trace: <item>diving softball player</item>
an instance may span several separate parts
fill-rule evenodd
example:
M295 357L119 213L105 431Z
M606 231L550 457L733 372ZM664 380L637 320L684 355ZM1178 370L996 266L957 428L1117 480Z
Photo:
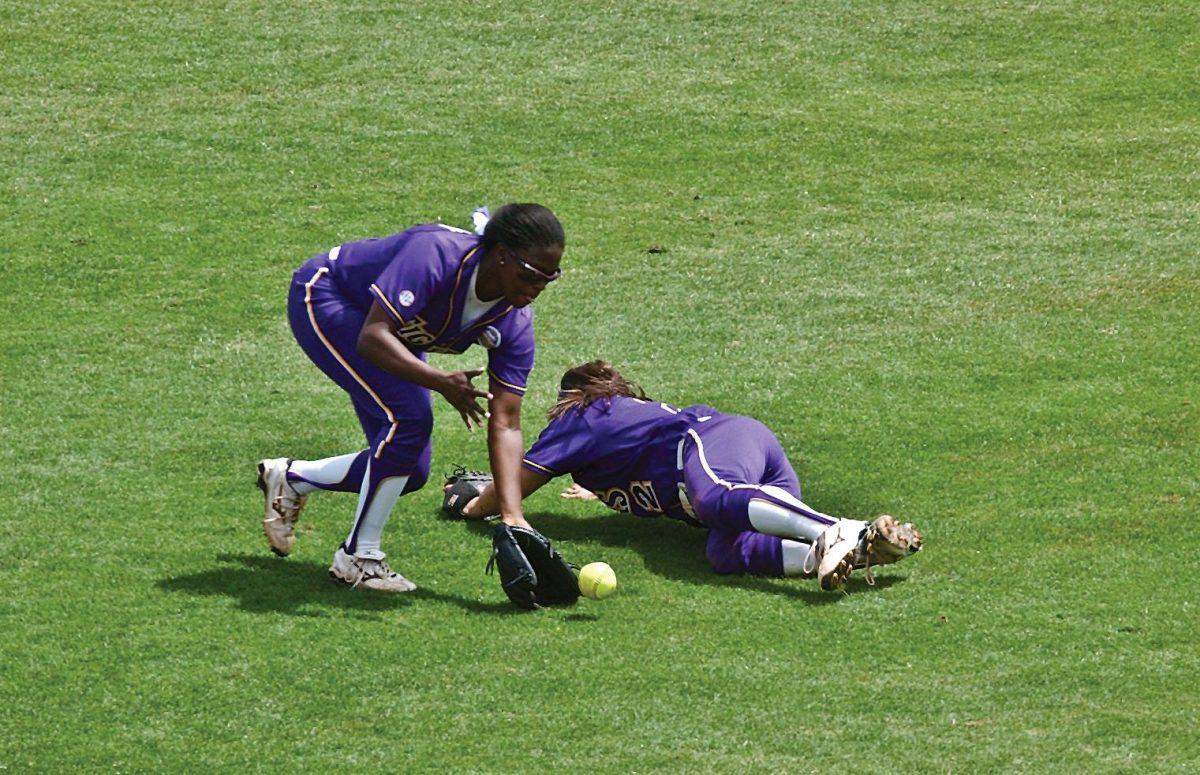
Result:
M913 526L886 515L871 522L835 518L812 509L802 501L799 481L778 440L764 424L750 417L725 414L702 404L681 409L650 400L607 362L595 361L568 370L562 377L560 398L549 412L550 423L524 456L520 487L526 496L559 475L570 474L579 487L591 492L610 508L644 517L667 516L709 529L706 556L716 573L816 577L823 589L840 588L855 567L867 567L892 562L920 549L922 536ZM480 518L495 513L499 505L494 487L489 486L457 512L465 518Z
M366 449L323 460L265 459L258 464L258 483L265 495L263 528L273 552L287 556L295 539L294 525L309 493L318 490L358 492L359 499L348 537L336 550L329 572L334 578L352 585L402 593L416 586L388 566L380 547L381 533L398 498L422 487L429 474L433 418L430 398L435 391L458 410L469 429L486 423L490 462L494 471L499 513L508 524L524 525L519 481L523 446L520 424L521 401L534 360L533 315L529 305L559 276L565 239L562 227L551 211L537 204L509 204L499 209L478 234L436 224L420 225L389 237L350 242L311 258L295 272L288 300L289 321L298 343L311 360L350 397L368 444ZM484 370L442 371L426 363L426 352L461 353L475 343L487 349L488 391L471 384Z

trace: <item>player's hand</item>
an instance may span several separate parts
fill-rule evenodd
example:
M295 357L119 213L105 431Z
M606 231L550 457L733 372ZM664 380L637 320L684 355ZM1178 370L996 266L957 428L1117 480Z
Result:
M588 501L598 500L598 497L592 492L576 483L573 483L560 494L560 498L569 499L574 499Z
M483 427L484 421L491 416L489 412L480 406L477 399L482 398L489 400L493 397L491 393L477 389L470 381L484 373L482 369L447 372L439 391L443 396L460 414L469 430L473 432L476 427Z

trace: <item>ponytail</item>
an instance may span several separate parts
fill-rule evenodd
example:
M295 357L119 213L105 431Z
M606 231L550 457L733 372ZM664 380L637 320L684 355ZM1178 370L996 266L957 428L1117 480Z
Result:
M567 370L560 381L560 393L558 399L548 412L547 417L552 420L562 416L572 410L582 411L599 400L622 396L632 397L646 400L647 397L641 387L629 381L607 361L595 360Z

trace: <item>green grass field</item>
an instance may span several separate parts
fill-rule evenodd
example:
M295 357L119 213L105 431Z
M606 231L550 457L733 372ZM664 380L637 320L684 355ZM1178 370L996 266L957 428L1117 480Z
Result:
M477 2L9 2L0 4L0 247L4 265L0 429L0 770L517 772L1118 771L1193 772L1200 768L1199 534L1200 458L1200 9L1192 2ZM436 486L402 499L383 539L391 561L422 589L399 599L334 587L324 570L350 523L352 495L313 496L293 556L275 559L262 539L253 464L262 456L326 457L361 444L349 402L299 352L284 321L286 284L301 260L334 244L437 219L465 226L472 206L515 200L549 204L567 227L566 278L537 301L539 356L524 414L528 442L538 433L562 368L593 356L614 360L658 399L755 415L777 430L815 508L854 518L892 512L925 530L927 551L839 594L821 594L811 582L719 577L707 571L701 531L559 501L553 485L529 501L530 518L574 561L607 560L621 579L618 595L565 610L518 613L483 570L490 548L485 530L439 519ZM486 465L486 447L439 398L433 471ZM482 354L436 361L474 367Z

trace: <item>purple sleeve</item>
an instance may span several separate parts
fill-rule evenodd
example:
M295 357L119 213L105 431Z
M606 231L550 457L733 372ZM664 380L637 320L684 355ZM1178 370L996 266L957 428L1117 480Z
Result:
M370 292L378 303L398 322L409 323L428 304L442 279L443 264L436 245L425 239L413 238L405 241L389 264L370 287Z
M534 365L535 345L532 321L532 313L528 309L516 310L508 316L512 323L505 325L500 345L488 352L488 369L489 381L494 391L499 388L523 397L527 389L528 377Z
M566 414L552 420L542 432L526 454L523 461L527 468L553 477L575 471L588 462L592 445L592 435L581 411L569 410Z

